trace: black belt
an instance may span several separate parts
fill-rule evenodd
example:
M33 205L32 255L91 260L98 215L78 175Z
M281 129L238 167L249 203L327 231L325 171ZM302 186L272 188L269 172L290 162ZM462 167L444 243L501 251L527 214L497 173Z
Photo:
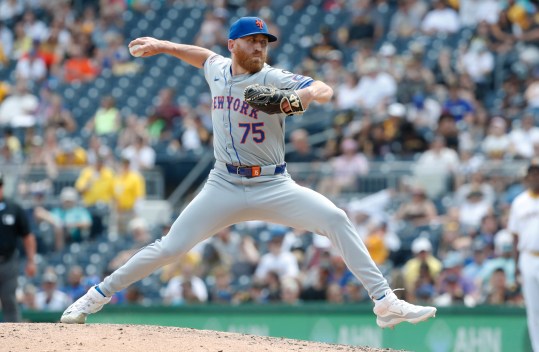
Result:
M229 173L238 175L249 178L271 175L276 175L285 173L286 169L286 163L281 165L269 166L237 166L229 164L225 164Z

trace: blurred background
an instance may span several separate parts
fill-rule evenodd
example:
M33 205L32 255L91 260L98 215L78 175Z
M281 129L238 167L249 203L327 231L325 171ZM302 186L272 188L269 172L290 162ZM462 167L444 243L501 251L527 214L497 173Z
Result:
M509 205L522 190L525 166L539 154L539 5L532 0L198 0L0 0L0 165L6 193L24 204L38 242L38 277L26 278L21 267L18 296L27 320L58 320L58 313L143 246L166 234L173 220L199 190L213 164L211 115L212 101L202 72L166 55L137 60L129 55L126 44L141 35L203 46L226 56L228 26L240 16L259 16L280 40L270 45L269 64L324 81L336 90L331 104L312 106L305 115L287 118L286 157L290 174L298 183L321 192L347 212L378 266L398 293L410 302L441 307L435 322L383 332L376 327L369 297L324 236L257 221L234 225L197 246L184 257L114 296L112 306L92 319L98 321L137 322L185 326L353 344L423 350L496 351L529 349L521 289L515 275L511 234L506 229Z

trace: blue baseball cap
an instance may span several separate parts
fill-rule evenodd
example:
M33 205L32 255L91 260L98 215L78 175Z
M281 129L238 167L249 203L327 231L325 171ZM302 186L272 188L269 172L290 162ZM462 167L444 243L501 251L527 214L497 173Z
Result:
M269 33L266 23L261 19L257 17L242 17L232 24L231 28L230 26L229 39L233 40L244 37L257 34L262 34L268 37L268 42L273 42L277 41L277 37Z

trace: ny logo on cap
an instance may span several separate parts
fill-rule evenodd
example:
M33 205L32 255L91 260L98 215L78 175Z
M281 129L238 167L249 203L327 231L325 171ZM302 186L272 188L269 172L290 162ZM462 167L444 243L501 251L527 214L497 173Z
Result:
M263 29L264 24L262 20L258 19L257 19L255 23L255 25L259 27L261 29Z

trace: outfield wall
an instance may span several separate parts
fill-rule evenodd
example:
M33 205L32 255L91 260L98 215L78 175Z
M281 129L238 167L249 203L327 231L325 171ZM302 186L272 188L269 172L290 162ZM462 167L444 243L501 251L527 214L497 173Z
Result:
M398 325L394 330L386 329L379 329L376 325L372 307L367 305L317 305L310 304L298 306L268 305L264 306L221 306L153 307L147 308L136 306L121 307L107 306L100 313L89 316L88 323L143 324L172 326L245 333L268 336L283 337L315 341L407 350L443 352L447 351L464 352L531 351L526 325L525 310L521 308L507 307L477 307L472 309L463 307L440 308L435 319L418 325L404 324ZM37 322L54 322L59 320L59 313L23 312L24 319Z

